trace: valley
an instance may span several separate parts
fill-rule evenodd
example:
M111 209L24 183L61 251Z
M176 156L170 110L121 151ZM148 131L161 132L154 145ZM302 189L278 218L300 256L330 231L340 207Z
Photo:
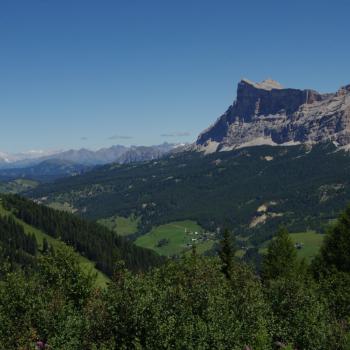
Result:
M273 237L279 226L283 225L291 232L324 232L331 221L335 219L350 197L350 157L347 147L350 136L349 124L350 86L346 85L333 93L322 94L317 91L285 88L271 79L258 83L243 78L238 84L236 100L216 122L200 134L194 144L180 145L166 143L148 147L136 146L124 147L118 145L94 151L83 149L55 153L37 158L23 159L7 156L17 168L5 168L0 171L0 175L7 180L0 185L0 192L20 193L38 203L100 223L112 231L143 247L149 248L164 256L173 256L186 252L196 240L188 234L186 224L202 235L197 245L199 250L208 254L215 254L216 245L225 229L231 230L236 237L243 237L244 246L260 248Z
M285 225L291 232L300 232L310 230L322 232L331 220L337 217L338 213L347 203L350 193L349 179L350 159L348 153L337 149L333 144L319 144L311 149L302 145L296 146L261 146L205 155L195 152L185 152L165 157L160 160L126 165L108 165L79 176L59 180L52 184L43 184L31 191L27 192L28 196L45 204L62 203L79 215L94 220L100 220L111 227L118 226L112 218L122 221L128 226L132 222L117 217L138 218L124 233L135 239L151 232L153 228L171 223L190 219L198 223L205 231L214 232L228 228L234 231L235 235L249 237L249 243L256 247L271 238L281 224Z
M318 250L322 240L322 234L346 205L350 196L350 156L346 147L349 136L348 124L349 86L344 86L334 93L322 94L313 90L287 89L271 79L258 83L243 78L237 86L237 98L224 114L211 126L199 135L196 142L188 145L164 144L147 147L124 147L119 145L94 151L83 149L60 152L26 160L7 156L17 168L4 167L0 172L3 179L0 192L20 193L40 204L96 222L140 247L150 249L163 256L170 257L187 254L194 245L200 253L215 256L224 229L230 229L239 244L238 256L244 259L248 249L259 249L261 253L282 224L291 232L300 256L311 259Z

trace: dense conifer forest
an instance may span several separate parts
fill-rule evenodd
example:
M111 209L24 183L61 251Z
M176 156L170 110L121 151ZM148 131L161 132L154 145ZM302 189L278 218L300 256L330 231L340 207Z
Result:
M37 253L37 243L36 239L34 235L28 235L24 233L23 227L15 222L13 218L9 217L0 217L0 259L3 263L6 256L6 261L10 261L13 265L14 264L25 267L32 264Z
M104 227L98 224L84 220L71 214L49 208L35 203L29 200L13 195L2 195L2 205L16 217L28 224L43 231L53 238L60 240L72 247L83 256L96 263L96 267L107 275L111 277L114 267L114 261L123 260L129 269L135 271L145 270L162 262L162 258L152 251L138 247ZM36 255L36 243L34 237L25 235L21 226L15 223L14 218L0 218L0 240L7 252L13 246L12 253L21 256L21 259L30 259Z
M115 257L112 277L106 288L95 287L93 276L82 271L72 248L63 246L55 250L48 249L35 257L35 263L29 264L25 263L26 269L21 269L24 257L34 257L36 249L34 237L25 237L21 228L12 219L2 218L0 222L1 235L0 296L0 349L106 349L220 349L249 350L278 349L319 350L350 349L350 206L341 215L336 223L329 228L320 253L310 264L298 258L293 244L286 229L282 227L268 246L258 274L250 265L234 258L236 246L228 231L223 236L218 257L200 257L194 248L189 256L167 262L144 273L131 271L119 255ZM81 231L70 229L68 223L72 226L89 225L76 218L69 221L70 216L33 204L18 197L5 197L5 205L26 221L49 230L53 234L57 234L49 229L52 222L63 218L61 229L69 229L72 235L72 246L79 248ZM20 253L20 258L11 252Z

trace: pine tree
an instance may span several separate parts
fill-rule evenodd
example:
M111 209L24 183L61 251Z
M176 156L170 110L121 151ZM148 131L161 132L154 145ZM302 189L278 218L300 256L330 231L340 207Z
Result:
M53 256L55 255L55 251L53 245L50 245L49 248L49 253L52 257Z
M48 242L46 238L43 239L43 243L42 250L43 254L46 254L48 252L49 248Z
M224 230L223 238L220 243L221 247L219 254L222 263L222 267L221 269L224 274L226 278L230 279L236 249L235 244L228 230Z
M37 253L37 243L36 238L34 234L31 234L30 237L30 252L29 250L30 254L31 254L35 256Z

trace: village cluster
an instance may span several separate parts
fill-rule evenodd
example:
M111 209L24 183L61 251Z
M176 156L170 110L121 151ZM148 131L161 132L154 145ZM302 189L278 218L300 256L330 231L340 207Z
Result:
M185 233L190 237L190 241L185 245L190 248L195 244L201 243L210 240L215 240L215 238L216 234L212 232L205 232L191 231L186 228L185 229Z

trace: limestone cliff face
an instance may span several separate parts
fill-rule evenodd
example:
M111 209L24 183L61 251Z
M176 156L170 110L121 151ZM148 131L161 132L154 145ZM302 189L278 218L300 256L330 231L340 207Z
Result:
M237 99L219 119L210 127L199 135L195 145L196 149L210 152L263 144L269 144L274 145L304 143L312 144L327 141L332 141L339 146L344 146L350 144L350 85L342 88L335 94L321 94L312 90L286 89L276 82L271 80L267 80L260 83L255 83L245 79L238 84Z

